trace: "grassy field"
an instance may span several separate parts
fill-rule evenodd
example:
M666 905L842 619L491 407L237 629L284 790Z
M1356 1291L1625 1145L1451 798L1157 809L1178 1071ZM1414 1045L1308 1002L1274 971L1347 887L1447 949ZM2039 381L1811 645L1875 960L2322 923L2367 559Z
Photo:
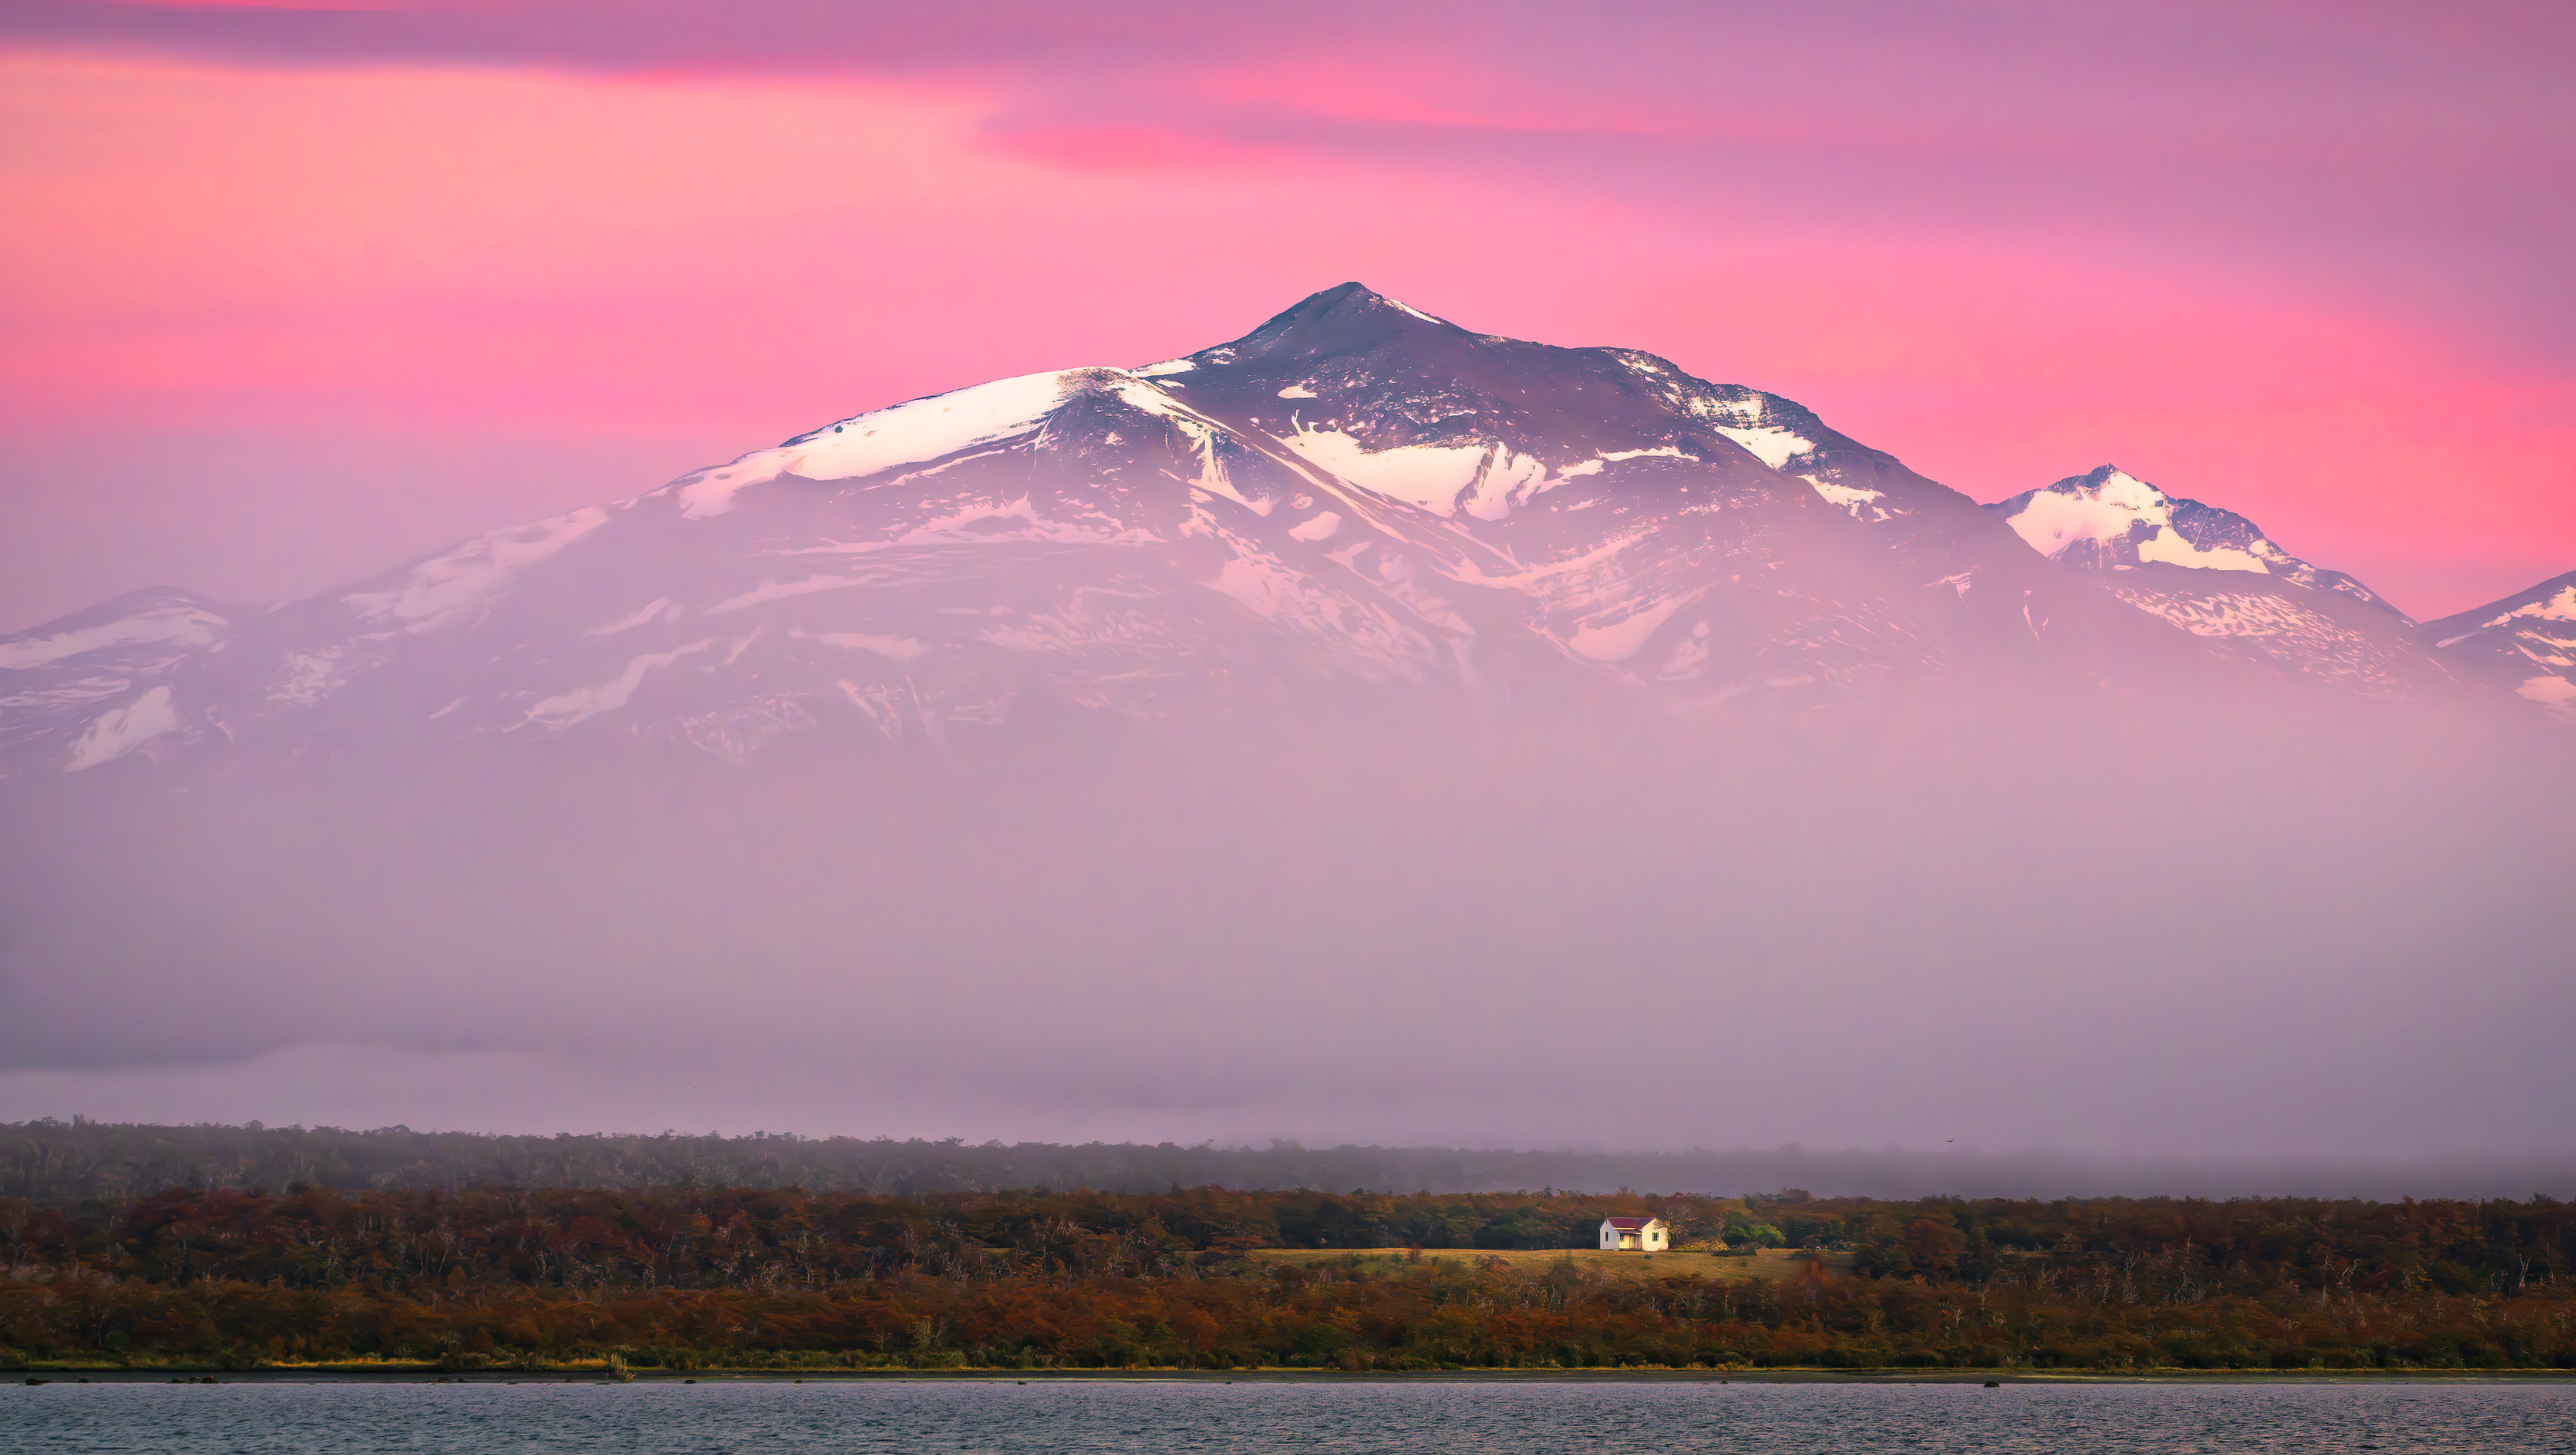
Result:
M1590 1249L1497 1252L1467 1249L1423 1249L1418 1256L1425 1263L1437 1261L1473 1264L1494 1258L1519 1271L1538 1272L1563 1259L1610 1275L1630 1277L1674 1277L1695 1275L1716 1279L1794 1279L1803 1275L1806 1264L1789 1250L1764 1250L1752 1256L1683 1251L1648 1254ZM1266 1250L1251 1253L1255 1260L1302 1263L1325 1263L1356 1259L1369 1268L1398 1268L1407 1260L1409 1250ZM1824 1255L1829 1276L1847 1276L1852 1255L1845 1253Z

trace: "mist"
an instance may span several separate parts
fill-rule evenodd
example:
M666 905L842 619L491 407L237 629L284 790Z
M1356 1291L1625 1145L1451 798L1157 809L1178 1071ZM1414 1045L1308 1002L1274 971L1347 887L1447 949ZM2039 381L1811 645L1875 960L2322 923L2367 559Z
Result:
M736 765L649 746L560 754L548 745L187 775L149 768L0 784L0 1116L431 1126L497 1132L715 1130L1065 1141L1363 1143L1559 1149L1857 1148L2183 1164L2249 1169L2571 1153L2568 831L2576 790L2565 735L2517 718L2269 692L2163 700L2043 693L1989 680L1881 694L1800 712L1615 702L1397 702L1346 689L1138 723L1048 721L905 753L811 741Z

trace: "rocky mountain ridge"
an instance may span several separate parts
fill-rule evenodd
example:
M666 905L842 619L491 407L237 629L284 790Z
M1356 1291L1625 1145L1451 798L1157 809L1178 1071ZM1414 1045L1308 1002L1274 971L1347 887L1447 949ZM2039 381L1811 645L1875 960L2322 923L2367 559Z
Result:
M2468 672L2538 704L2554 718L2576 723L2576 572L2570 572L2471 611L2421 624L2420 639Z

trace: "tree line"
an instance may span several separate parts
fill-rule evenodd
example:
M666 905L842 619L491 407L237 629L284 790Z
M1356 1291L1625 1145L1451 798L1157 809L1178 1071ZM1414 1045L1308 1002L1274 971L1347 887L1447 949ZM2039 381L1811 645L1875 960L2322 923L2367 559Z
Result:
M2105 1195L2151 1191L2180 1195L2522 1196L2535 1189L2576 1195L2576 1158L2489 1158L2425 1164L2237 1163L2014 1153L1863 1151L1797 1148L1631 1152L1522 1151L1429 1146L1237 1146L1112 1143L1064 1144L714 1133L503 1135L379 1128L116 1124L77 1118L0 1123L0 1195L47 1201L136 1196L166 1188L280 1188L297 1181L344 1190L488 1186L619 1188L680 1183L882 1193L968 1192L1040 1187L1148 1193L1172 1186L1448 1192L1539 1186L1606 1191L1624 1186L1711 1194L1789 1185L1898 1198L1934 1189L1972 1196Z
M1031 1190L903 1195L771 1187L340 1189L303 1183L283 1190L187 1188L62 1204L0 1198L0 1363L217 1367L374 1360L533 1368L611 1361L659 1367L1672 1367L2411 1368L2576 1367L2576 1311L2565 1278L2576 1249L2576 1211L2556 1200L2384 1202L2293 1199L1879 1200L1784 1193L1740 1198L1539 1192L1473 1194L1262 1192L1203 1187L1150 1194ZM1682 1247L1799 1249L1780 1277L1725 1276L1725 1262L1632 1255L1504 1259L1504 1251L1590 1247L1600 1217L1661 1215ZM1275 1256L1294 1249L1482 1250L1448 1258Z
M618 1189L679 1183L903 1194L1079 1187L1141 1193L1175 1186L1465 1190L1503 1186L1728 1188L1777 1184L1768 1174L1804 1171L1797 1154L1523 1152L1435 1147L1344 1146L1311 1149L1287 1140L1264 1147L1115 1143L1064 1144L714 1133L506 1135L382 1128L124 1124L77 1117L0 1124L0 1194L44 1202L131 1196L174 1186L210 1190L305 1183L348 1191L493 1185Z

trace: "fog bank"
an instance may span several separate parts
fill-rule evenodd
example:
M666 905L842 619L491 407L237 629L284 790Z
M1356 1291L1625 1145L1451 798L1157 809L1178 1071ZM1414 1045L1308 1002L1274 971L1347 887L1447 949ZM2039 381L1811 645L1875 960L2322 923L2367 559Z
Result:
M2276 697L2175 707L2034 697L1990 685L1857 703L1792 721L1719 709L1668 717L1615 707L1247 708L1151 726L1038 727L911 757L837 749L749 762L506 751L484 761L345 762L183 781L149 771L7 785L0 902L0 1115L265 1120L527 1132L666 1128L1027 1140L1634 1148L1879 1146L1952 1158L1959 1178L1908 1158L1740 1163L1745 1185L1802 1179L1853 1192L2113 1190L2396 1191L2405 1178L2286 1169L2448 1165L2574 1152L2567 829L2576 794L2566 739L2517 722Z

